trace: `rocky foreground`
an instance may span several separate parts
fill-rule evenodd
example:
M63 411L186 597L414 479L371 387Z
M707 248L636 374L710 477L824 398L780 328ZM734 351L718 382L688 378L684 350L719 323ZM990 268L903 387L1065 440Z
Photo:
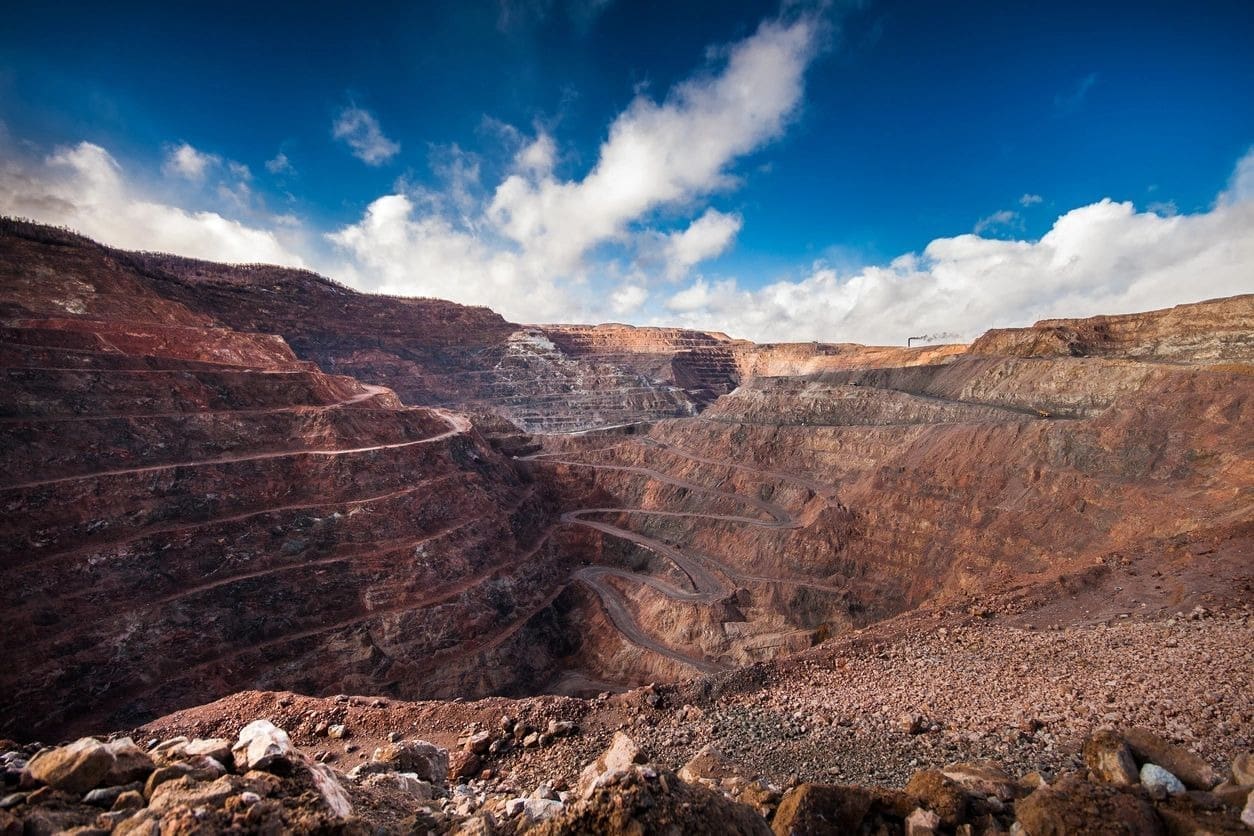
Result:
M714 746L705 746L676 772L652 762L631 736L617 731L607 749L583 768L576 781L544 780L529 791L495 778L489 768L476 781L458 777L492 750L517 745L532 747L578 732L569 721L553 720L540 732L504 715L494 729L469 730L456 752L397 734L344 775L304 755L285 732L263 718L249 723L234 738L152 738L143 749L126 736L105 742L89 737L53 749L12 749L3 755L6 783L15 782L18 790L0 799L0 833L169 834L296 831L325 833L448 832L468 834L685 833L752 834L887 833L928 834L1239 833L1254 825L1254 756L1243 752L1225 771L1145 728L1100 727L1083 745L1083 763L1054 777L1037 771L1016 776L993 761L969 761L916 771L902 789L808 782L782 787L748 775ZM331 737L345 737L345 725L328 725Z
M468 702L409 702L370 697L313 698L282 692L243 692L110 738L84 738L57 748L7 742L0 833L186 833L231 832L640 833L1242 833L1254 826L1250 657L1254 629L1247 606L1149 614L1098 613L1096 623L1059 628L1026 623L1044 612L1003 600L983 603L970 612L920 611L827 643L800 656L692 681L588 699L556 697Z

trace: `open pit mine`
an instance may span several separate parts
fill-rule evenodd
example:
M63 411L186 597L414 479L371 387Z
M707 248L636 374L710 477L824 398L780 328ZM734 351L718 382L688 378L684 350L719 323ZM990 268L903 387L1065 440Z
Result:
M910 833L1243 833L1254 824L1254 295L988 332L968 345L761 344L685 329L509 323L491 310L438 301L361 294L311 272L118 251L58 229L7 219L0 224L0 768L0 834L277 832L370 833Z

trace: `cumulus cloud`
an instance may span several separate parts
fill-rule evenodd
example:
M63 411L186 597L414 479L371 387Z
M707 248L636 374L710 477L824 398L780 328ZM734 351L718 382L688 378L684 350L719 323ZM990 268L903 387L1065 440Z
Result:
M613 122L593 168L582 180L569 181L556 178L546 170L510 175L496 190L487 214L506 237L559 272L571 272L585 253L600 242L623 238L628 225L656 207L684 203L733 184L728 165L779 135L802 98L804 71L814 51L815 22L804 18L789 24L766 22L751 37L733 46L722 72L698 76L677 85L660 104L641 94Z
M185 142L168 148L162 170L167 176L176 177L197 183L203 182L210 170L220 165L222 161L219 156L202 152Z
M1066 212L1039 241L995 240L969 234L933 240L920 254L903 255L885 266L873 266L845 274L824 267L799 280L782 280L752 291L730 281L715 285L699 279L668 299L668 323L720 330L758 340L814 340L894 344L924 332L957 332L969 340L989 327L1025 325L1042 318L1136 311L1251 291L1250 278L1254 265L1254 191L1249 189L1254 157L1252 150L1237 166L1230 184L1210 211L1167 217L1108 199Z
M742 227L743 219L738 214L726 214L711 208L684 230L670 234L667 238L665 250L668 278L676 279L683 278L696 263L718 256L726 250Z
M802 99L804 72L815 50L816 23L807 17L788 22L768 21L748 38L730 47L719 65L676 85L660 102L639 94L611 125L593 166L583 178L565 179L557 175L558 148L553 137L543 130L532 141L520 142L508 174L476 204L479 171L467 154L454 153L449 164L432 166L446 187L438 193L403 187L374 201L360 220L327 236L347 259L339 266L348 280L364 288L405 295L436 295L470 303L491 305L513 320L530 321L625 315L646 302L648 277L634 273L617 286L604 286L617 269L587 258L595 248L612 244L632 251L664 244L663 270L678 279L693 265L724 250L741 227L740 217L709 210L684 231L672 235L647 228L651 213L665 206L672 213L691 211L703 197L735 185L732 166L740 158L779 136Z
M354 106L348 106L342 110L333 123L332 132L335 139L345 142L350 148L354 156L371 166L380 166L389 161L399 153L401 145L384 135L376 117L367 110Z
M12 157L0 167L0 213L70 227L104 243L127 249L156 250L227 262L266 262L303 267L304 260L283 244L273 231L249 226L210 211L193 212L156 200L129 181L120 164L104 148L86 141L71 147L60 148L42 159L28 162ZM178 176L194 179L205 174L198 161L215 158L182 145L167 157L166 165L175 165Z

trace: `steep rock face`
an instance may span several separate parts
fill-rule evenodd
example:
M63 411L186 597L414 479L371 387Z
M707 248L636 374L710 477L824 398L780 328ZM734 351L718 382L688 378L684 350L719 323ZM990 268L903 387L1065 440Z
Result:
M1254 359L1254 336L1249 325L1254 318L1254 293L1242 296L1181 305L1168 309L1139 313L1078 319L1043 320L1028 328L990 330L971 346L971 353L1035 357L1064 356L1118 356L1141 359L1180 362L1214 361L1249 362Z
M613 560L628 573L576 573L603 615L643 651L633 671L618 652L611 670L639 684L656 675L659 654L697 673L777 656L825 637L929 603L962 602L990 591L1051 582L1060 574L1083 573L1201 535L1249 552L1248 506L1254 489L1254 445L1247 432L1254 387L1241 335L1254 332L1245 297L1212 307L1218 336L1206 337L1204 319L1189 318L1185 337L1159 321L1155 345L1197 345L1196 356L1174 348L1171 362L1141 359L1141 343L1098 357L1031 358L943 352L940 363L827 371L800 377L752 377L691 420L658 422L644 435L549 439L536 464L558 481L580 470L613 499L593 510L567 511L562 520L606 542L598 561ZM591 666L588 677L608 674Z
M0 573L6 665L0 676L6 709L0 733L40 736L105 722L114 726L261 683L316 693L358 690L419 696L508 691L550 675L551 652L567 652L531 620L550 606L567 574L543 490L530 483L458 413L404 406L393 392L299 361L280 336L237 331L164 295L163 282L104 248L50 229L10 226L0 248L0 474Z
M162 293L241 331L270 331L282 335L299 357L315 362L324 370L392 388L406 403L490 410L528 430L564 431L691 414L692 404L679 389L628 368L569 355L540 332L509 323L487 308L463 306L439 300L389 297L357 293L313 273L265 266L230 266L173 257L143 254L127 256L152 275Z
M669 382L684 390L696 406L703 407L736 388L742 381L755 377L799 375L839 369L936 363L966 350L964 346L932 346L915 349L822 343L760 344L731 338L721 333L680 329L604 324L595 326L547 325L538 327L568 355L633 370L651 380Z

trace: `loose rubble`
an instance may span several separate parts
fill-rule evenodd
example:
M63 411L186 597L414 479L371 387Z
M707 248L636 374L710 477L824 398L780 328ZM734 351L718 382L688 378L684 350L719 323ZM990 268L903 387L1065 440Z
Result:
M287 831L353 834L427 832L469 834L695 833L794 836L835 833L1067 835L1117 833L1241 833L1252 824L1251 752L1240 753L1222 774L1194 752L1143 728L1101 727L1087 739L1080 767L1052 776L1012 773L993 761L958 762L916 771L902 787L810 782L778 786L747 770L713 746L704 746L676 772L652 761L631 734L616 732L605 749L584 765L574 787L559 779L542 781L529 790L486 769L482 776L462 780L449 773L449 751L425 740L400 738L376 749L370 760L344 773L309 758L269 719L244 724L233 744L222 738L153 740L146 752L126 737L108 741L85 738L58 747L20 746L4 741L5 793L0 801L0 834L69 832L129 834L264 833ZM464 752L484 751L514 733L520 722L507 717L496 729L469 728L461 739ZM1180 768L1188 781L1153 760ZM218 761L228 745L235 757ZM560 734L578 735L573 723Z

